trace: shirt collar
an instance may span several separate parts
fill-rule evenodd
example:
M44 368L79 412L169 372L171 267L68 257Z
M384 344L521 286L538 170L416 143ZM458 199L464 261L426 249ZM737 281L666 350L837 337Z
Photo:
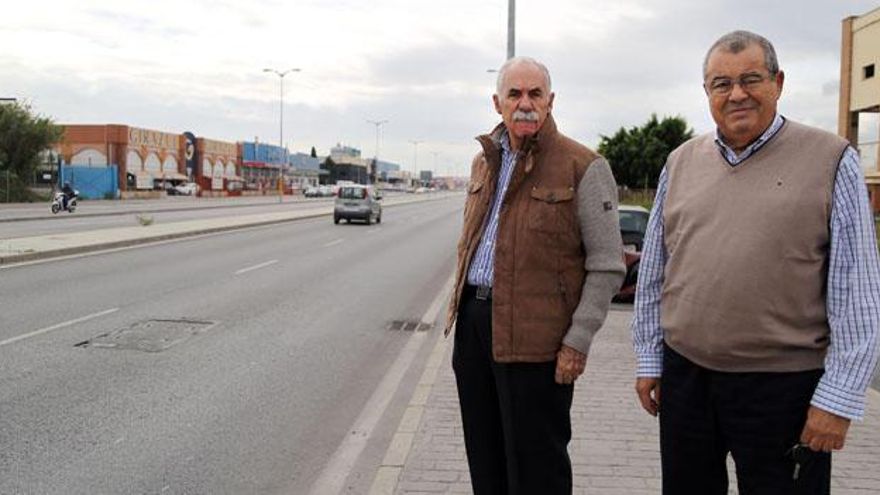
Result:
M745 160L759 149L777 133L785 122L785 118L778 113L776 113L770 126L752 143L748 146L739 154L726 144L723 139L719 130L716 127L716 134L715 141L722 153L733 166Z
M509 135L507 130L505 130L501 133L500 140L500 144L503 152L508 153L512 152L510 145L510 140Z

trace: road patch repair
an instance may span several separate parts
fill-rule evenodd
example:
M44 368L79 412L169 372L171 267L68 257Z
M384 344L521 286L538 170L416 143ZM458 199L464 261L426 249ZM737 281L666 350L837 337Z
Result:
M130 350L154 353L165 351L211 329L218 322L189 319L153 319L137 322L125 328L119 329L101 334L91 339L77 343L74 347L119 350Z

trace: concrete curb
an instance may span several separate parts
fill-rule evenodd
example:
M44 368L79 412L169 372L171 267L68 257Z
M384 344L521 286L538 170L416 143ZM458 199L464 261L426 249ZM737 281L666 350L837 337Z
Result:
M383 460L376 473L368 495L392 495L395 491L399 482L399 478L411 450L414 439L419 430L422 420L422 416L434 385L440 368L445 365L445 359L449 339L444 336L441 329L427 362L426 366L414 391L389 445Z
M190 230L166 234L148 235L144 237L115 241L103 242L72 247L27 253L7 255L0 255L0 266L15 263L32 261L119 248L196 236L243 229L326 216L333 213L320 213L291 218L278 219L241 224Z
M24 217L0 218L0 223L7 223L29 221L58 220L97 217L148 214L188 211L196 211L226 208L237 208L254 207L281 204L300 204L314 201L317 203L320 199L313 200L309 199L293 199L282 203L275 203L271 202L248 204L220 204L211 206L207 205L196 206L189 208L179 207L144 209L135 209L123 211L96 213L76 213L72 215L60 213L56 215L48 216Z
M93 243L85 242L81 244L67 247L51 248L43 250L33 250L23 249L16 252L5 254L0 254L0 266L12 264L108 250L202 235L224 232L315 218L332 215L332 205L320 205L328 210L319 212L284 213L274 218L258 220L247 220L246 216L242 222L209 227L194 227L174 232L152 234L147 230L135 234L131 237L118 240L98 241ZM411 199L384 205L385 209L402 205L446 199L448 195L438 197ZM176 224L191 223L208 223L221 221L225 219L210 219L202 221L196 220L184 222L178 222L162 225L167 228ZM124 227L106 230L119 232L136 228ZM253 216L268 217L273 214ZM12 243L17 239L13 239L6 242Z

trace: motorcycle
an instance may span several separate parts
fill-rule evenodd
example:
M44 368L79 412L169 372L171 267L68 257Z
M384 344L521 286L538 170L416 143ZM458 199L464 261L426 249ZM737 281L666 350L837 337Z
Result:
M74 195L67 201L67 206L68 207L64 208L64 200L65 194L62 192L56 192L53 199L51 206L51 210L54 215L65 209L70 213L72 213L76 210L77 204L78 191L74 190Z

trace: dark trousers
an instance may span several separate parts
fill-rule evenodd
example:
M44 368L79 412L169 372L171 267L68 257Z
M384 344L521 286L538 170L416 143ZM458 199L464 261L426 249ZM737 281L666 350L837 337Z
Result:
M664 495L724 495L728 493L727 456L729 452L734 460L740 495L817 495L830 493L831 454L811 452L799 469L795 480L795 461L791 455L791 448L798 443L812 396L823 370L786 373L723 373L700 367L666 346L664 350L663 371L661 383L660 436Z
M573 396L573 385L557 385L554 378L556 362L498 364L492 359L491 301L476 300L472 289L467 286L460 305L455 333L453 362L463 423L464 435L472 486L475 495L495 494L532 495L570 494L572 490L572 472L567 446L571 438L570 410Z

